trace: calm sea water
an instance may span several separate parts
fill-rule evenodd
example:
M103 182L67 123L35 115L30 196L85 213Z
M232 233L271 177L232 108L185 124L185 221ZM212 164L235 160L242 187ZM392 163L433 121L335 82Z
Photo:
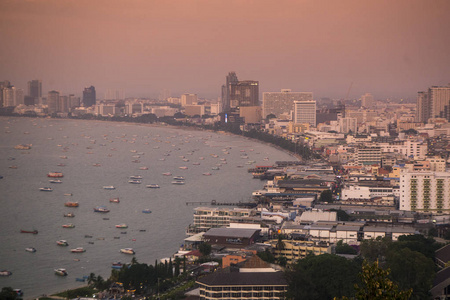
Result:
M253 191L262 187L263 182L251 178L246 169L256 164L263 165L273 164L277 160L293 160L289 155L266 145L240 137L201 131L192 131L163 127L155 127L121 123L69 120L14 118L0 117L0 124L0 189L0 269L14 272L12 276L0 278L0 288L8 286L23 289L26 299L31 299L43 294L49 294L83 285L74 279L92 273L108 279L111 269L111 263L117 261L130 262L131 256L119 253L120 248L132 247L135 251L138 262L152 264L158 259L170 256L178 250L185 237L185 229L192 221L193 206L186 206L187 201L208 201L229 202L248 201ZM50 183L47 173L52 171L64 172L61 184ZM129 184L130 175L142 175L142 184ZM173 176L185 176L185 185L172 185ZM66 268L69 274L65 277L55 276L54 268ZM111 212L104 214L94 212L93 208L104 204ZM17 150L13 147L19 144L32 144L32 150ZM79 208L70 208L63 206L66 201L79 201ZM65 239L69 243L68 247L56 246L56 240ZM85 247L86 253L71 253L70 248ZM20 233L20 229L40 231L37 235ZM145 184L159 184L159 189L148 189ZM41 192L40 187L53 187L53 192ZM127 223L128 229L117 229L114 225ZM26 252L25 247L33 247L38 250L34 253ZM110 203L109 198L120 198L120 203ZM75 213L75 218L63 217L68 212ZM73 223L75 228L62 228L66 223ZM102 189L108 185L116 186L115 190ZM141 213L145 209L150 209L152 214ZM171 172L172 176L163 176L164 172ZM145 166L149 170L139 170ZM208 177L202 173L212 173Z

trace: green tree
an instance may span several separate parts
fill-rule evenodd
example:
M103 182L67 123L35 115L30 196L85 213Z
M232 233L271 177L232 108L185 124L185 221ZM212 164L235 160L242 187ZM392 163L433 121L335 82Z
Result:
M336 254L357 254L357 250L351 246L346 243L343 243L343 240L339 240L336 244L335 250L336 252Z
M199 244L198 248L202 255L205 256L209 256L212 250L212 249L211 245L203 242L204 243Z
M288 282L288 291L287 296L291 299L316 299L320 300L329 299L333 299L333 297L341 297L345 296L350 297L354 295L354 285L358 279L357 275L361 269L359 260L349 260L345 258L330 254L323 254L318 256L310 255L303 259L298 260L293 266L291 270L286 271L286 278Z
M399 290L398 286L388 278L389 270L384 270L378 266L378 262L369 263L365 261L363 264L361 273L358 275L361 281L361 285L355 285L356 294L354 299L363 300L407 300L411 296L412 290L403 291ZM344 297L341 299L349 299Z
M391 279L398 283L399 287L403 289L412 288L412 295L411 299L425 299L430 297L429 290L431 289L435 273L435 266L433 260L419 252L410 250L409 248L404 248L399 250L393 250L389 251L386 261L387 265L391 271Z
M267 248L265 251L257 253L258 257L259 257L263 260L269 263L273 263L275 262L275 258L273 254Z
M319 202L326 202L331 203L333 202L333 198L331 190L327 189L328 190L325 190L321 193L319 198Z
M0 293L0 299L3 300L13 300L18 299L18 296L16 292L10 287L3 287Z

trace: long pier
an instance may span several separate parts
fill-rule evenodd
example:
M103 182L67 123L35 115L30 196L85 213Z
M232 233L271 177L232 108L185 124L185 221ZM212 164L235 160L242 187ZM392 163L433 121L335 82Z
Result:
M246 202L248 203L242 202L218 202L215 200L211 200L210 202L204 201L190 201L186 202L186 204L187 206L192 205L202 205L221 206L238 206L251 207L255 207L257 204L254 202Z

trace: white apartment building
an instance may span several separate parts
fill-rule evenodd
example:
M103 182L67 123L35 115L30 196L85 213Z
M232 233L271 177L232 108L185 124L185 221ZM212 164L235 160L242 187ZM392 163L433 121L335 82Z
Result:
M450 173L440 172L410 172L404 171L400 176L400 202L399 209L402 210L411 211L430 212L440 214L450 212Z
M396 153L400 153L407 157L413 157L417 159L422 159L426 156L428 149L426 142L421 141L409 140L402 141L397 141L390 143L381 143L377 144L381 147L382 151L383 152Z
M193 224L189 226L187 234L202 232L205 232L211 228L216 228L220 227L229 226L231 220L238 222L243 219L247 219L251 217L256 215L256 211L251 209L237 208L232 209L226 208L219 208L199 207L195 209L193 217Z
M312 100L308 101L294 101L294 123L298 124L307 123L311 125L312 127L316 127L316 102L315 100Z
M381 197L393 195L397 194L393 187L387 186L382 187L382 186L377 187L373 186L365 186L349 185L351 186L346 186L341 190L341 194L342 200L355 199L370 199L374 197Z
M370 146L372 147L366 147L356 148L355 157L355 161L357 165L364 165L381 164L381 156L382 152L380 147L374 146Z

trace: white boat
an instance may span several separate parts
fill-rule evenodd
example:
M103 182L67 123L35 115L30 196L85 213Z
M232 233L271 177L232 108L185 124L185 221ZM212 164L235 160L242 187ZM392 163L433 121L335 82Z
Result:
M146 166L143 167L139 167L140 170L148 170L148 167L144 167Z
M161 175L167 176L171 176L172 174L170 172L166 172Z
M27 247L25 250L28 252L32 252L32 253L36 252L36 249L32 247Z
M44 191L49 192L53 191L53 189L49 187L44 187L40 188L40 191Z
M172 184L179 185L183 185L186 183L184 181L180 180L179 180L172 181Z
M76 216L72 213L68 213L64 214L64 217L74 217Z
M134 180L141 180L142 178L142 176L140 175L133 175L129 177L129 179Z
M62 246L68 246L69 245L66 240L59 240L58 242L57 240L57 245Z
M94 212L106 213L111 211L110 210L103 206L98 206L94 208Z
M51 183L62 183L62 180L57 179L53 179L48 181Z
M86 251L83 247L78 247L70 250L72 251L70 252L75 253L82 253Z
M120 249L120 251L121 253L134 255L135 253L135 251L131 248L122 248L124 249Z
M180 166L179 169L184 169L184 170L189 168L186 166Z
M204 176L211 176L212 174L208 172L203 173Z
M161 187L157 184L149 184L145 186L148 188L159 188Z
M113 186L103 186L103 189L108 190L113 190L116 188Z
M68 274L66 270L67 269L59 268L58 269L54 269L55 274L61 276L67 276Z
M133 184L140 184L143 182L140 180L129 180L128 183Z
M183 181L185 180L185 177L181 176L177 176L173 177L174 180L178 180Z

